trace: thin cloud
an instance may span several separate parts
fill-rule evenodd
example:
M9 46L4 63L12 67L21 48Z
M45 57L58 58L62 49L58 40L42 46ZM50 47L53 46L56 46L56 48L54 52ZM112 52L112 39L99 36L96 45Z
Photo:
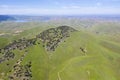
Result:
M66 9L78 9L82 7L78 6L64 6L61 8Z
M40 15L38 14L43 15L53 15L51 14L55 15L54 14L58 15L62 15L67 14L65 15L69 14L67 15L76 14L120 14L120 10L117 8L103 7L105 8L101 7L88 7L74 6L64 6L60 8L32 8L28 7L30 8L26 7L22 6L23 7L17 6L7 6L9 5L5 6L1 5L3 6L0 6L0 14L20 14L18 15L22 14L20 15L24 14L28 15L26 14L35 14Z
M97 2L96 4L97 6L101 6L103 4L101 2Z
M0 5L0 8L8 8L10 6L6 5Z
M59 2L55 1L54 4L56 5L61 4Z

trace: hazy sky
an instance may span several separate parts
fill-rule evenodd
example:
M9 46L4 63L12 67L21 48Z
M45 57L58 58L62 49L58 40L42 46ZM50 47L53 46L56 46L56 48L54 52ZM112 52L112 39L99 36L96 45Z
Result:
M90 14L120 14L120 0L0 0L0 14L17 14L21 15L19 14L32 15L55 15L53 14L58 15L66 15L70 14L69 15Z

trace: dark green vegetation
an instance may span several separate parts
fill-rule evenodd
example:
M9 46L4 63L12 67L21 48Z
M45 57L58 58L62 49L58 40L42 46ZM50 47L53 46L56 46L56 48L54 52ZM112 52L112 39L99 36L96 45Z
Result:
M8 22L4 22L0 23L0 30L1 34L0 39L0 79L3 80L120 80L120 76L119 78L120 72L120 62L119 64L120 58L120 26L119 22L109 21L100 21L76 20L72 19L74 20L68 20L68 22L64 20L60 21L53 21L42 23L44 22L28 22L22 23ZM61 25L69 25L67 26L59 26ZM11 26L13 27L9 27L9 25ZM9 24L8 26L6 25Z

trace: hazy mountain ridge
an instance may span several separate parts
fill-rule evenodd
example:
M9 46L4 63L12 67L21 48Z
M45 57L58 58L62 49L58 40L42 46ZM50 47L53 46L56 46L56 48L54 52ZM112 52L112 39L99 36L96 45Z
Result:
M120 15L77 15L73 16L75 15L71 16L67 16L63 15L53 16L52 15L44 16L40 15L42 16L37 15L39 16L34 16L30 15L32 16L22 15L0 15L0 21L10 21L23 22L27 22L31 21L29 22L34 21L43 21L58 20L64 20L62 19L66 20L73 19L88 20L99 20L108 21L106 20L111 21L112 20L116 21L120 21Z
M13 17L8 15L0 15L0 22L3 21L12 21L17 20Z

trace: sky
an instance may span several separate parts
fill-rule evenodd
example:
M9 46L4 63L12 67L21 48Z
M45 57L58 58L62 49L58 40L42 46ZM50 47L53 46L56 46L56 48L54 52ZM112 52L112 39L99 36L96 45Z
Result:
M120 0L0 0L0 14L6 15L10 14L8 15L84 15L97 14L101 14L105 15L108 14L112 15L110 14L115 14L119 15L120 13Z

